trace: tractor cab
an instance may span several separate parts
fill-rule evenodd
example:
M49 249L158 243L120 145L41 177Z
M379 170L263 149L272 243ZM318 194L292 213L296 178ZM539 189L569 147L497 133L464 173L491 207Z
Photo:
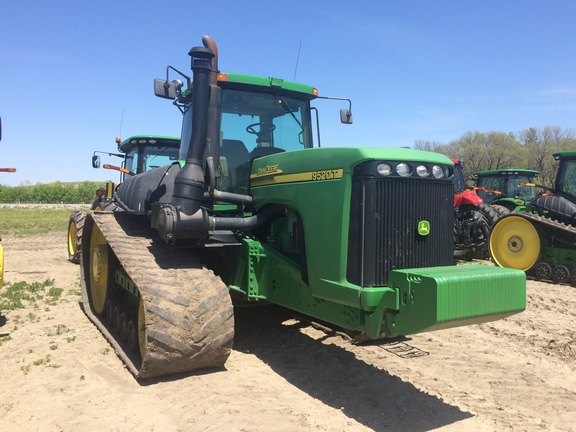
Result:
M576 151L565 151L561 152L558 152L553 155L556 160L560 162L560 164L555 184L555 193L576 202Z
M104 155L117 157L123 159L121 166L106 164L102 165L104 169L112 169L120 172L120 182L139 173L163 166L170 165L178 160L178 156L180 144L180 139L175 137L153 136L140 136L133 136L121 142L120 137L116 137L116 141L118 149L121 153L112 153L99 151L95 151L92 157L92 164L93 168L100 168L101 164L99 153Z
M501 213L506 213L523 209L536 195L536 190L534 186L534 180L538 175L538 171L522 169L500 169L483 171L474 173L475 179L475 190L485 203L489 204Z
M221 114L219 131L212 131L208 151L218 162L217 178L219 190L236 193L246 193L249 181L250 163L254 159L282 152L305 149L313 147L310 107L310 100L317 96L317 91L312 87L284 81L238 74L218 74L218 85L221 89ZM192 131L192 99L186 95L182 100L182 109L184 113L180 159L184 160L188 154Z
M179 152L180 142L180 138L157 136L134 136L125 140L118 144L119 151L125 154L125 159L123 163L125 169L131 173L122 173L130 176L163 166L169 165L177 161Z
M576 151L561 151L553 154L554 159L560 162L555 182L554 190L541 185L534 186L550 191L536 198L531 202L530 207L536 212L542 215L546 215L560 221L568 223L572 225L576 225Z

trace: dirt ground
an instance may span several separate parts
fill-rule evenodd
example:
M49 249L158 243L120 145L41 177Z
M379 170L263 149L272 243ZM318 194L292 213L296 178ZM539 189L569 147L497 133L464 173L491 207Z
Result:
M339 336L327 334L309 323L297 321L273 308L237 309L235 345L225 369L142 383L135 380L80 308L79 266L67 262L64 233L52 233L24 238L4 237L6 283L52 280L65 291L57 305L4 311L6 322L0 329L0 431L289 431L576 431L576 288L528 281L528 306L525 312L497 322L412 336L406 339L355 347Z

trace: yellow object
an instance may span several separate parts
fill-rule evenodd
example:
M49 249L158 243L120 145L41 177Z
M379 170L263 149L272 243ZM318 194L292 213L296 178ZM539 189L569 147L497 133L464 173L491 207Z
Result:
M106 302L108 295L108 245L99 228L95 225L92 231L90 244L89 267L90 294L94 311L98 314L104 314Z
M490 251L493 259L498 266L518 269L527 271L535 265L540 255L541 247L541 242L537 231L533 224L524 218L517 216L510 216L500 220L494 227L491 233L490 240Z
M69 223L68 238L68 253L69 257L73 257L76 254L77 250L77 231L76 224L74 223Z

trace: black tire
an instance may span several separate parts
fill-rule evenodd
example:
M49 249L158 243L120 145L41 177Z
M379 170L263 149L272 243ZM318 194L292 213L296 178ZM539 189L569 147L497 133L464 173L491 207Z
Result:
M490 233L492 228L502 215L494 210L492 206L483 203L478 206L478 212L482 214L482 223L481 228L485 241L481 249L477 250L473 255L474 258L481 259L490 259L489 242Z
M491 204L492 209L501 216L503 216L511 212L511 210L506 207L502 205L497 204L493 204L492 206Z
M83 230L87 212L83 211L73 211L69 219L68 230L68 260L75 264L79 264L81 258L82 242Z
M467 234L468 238L460 239L455 228L455 258L460 259L465 258L466 260L477 259L487 259L490 257L489 248L489 238L491 229L501 216L489 205L485 204L481 204L477 206L472 205L462 206L460 210L461 221L469 221L473 220L473 222L468 222Z
M489 224L490 228L495 224L502 215L502 214L495 210L494 207L483 203L478 206L480 211L483 213L487 220Z

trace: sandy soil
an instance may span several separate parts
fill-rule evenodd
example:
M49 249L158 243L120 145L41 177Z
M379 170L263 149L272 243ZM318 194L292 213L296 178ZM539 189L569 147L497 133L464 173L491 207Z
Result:
M5 282L52 280L65 291L57 305L3 312L7 322L0 329L0 431L307 431L384 431L576 431L576 288L536 282L528 282L528 309L523 313L497 322L418 335L404 339L358 347L273 308L243 309L236 311L236 336L232 353L224 369L143 383L136 382L104 339L84 315L80 306L79 267L66 261L65 233L54 233L25 238L4 237L5 261Z

